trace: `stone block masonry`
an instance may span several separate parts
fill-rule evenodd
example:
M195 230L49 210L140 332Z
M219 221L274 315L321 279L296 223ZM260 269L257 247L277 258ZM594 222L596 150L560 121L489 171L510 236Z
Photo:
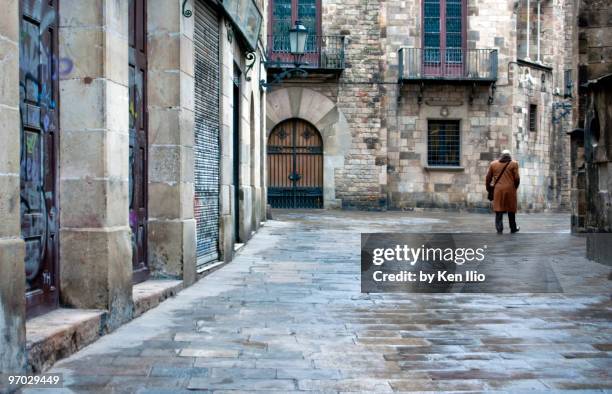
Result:
M573 114L557 119L553 108L572 101L563 97L565 69L571 68L571 36L564 33L571 23L573 10L565 0L554 0L542 8L541 43L541 64L529 63L518 65L517 60L524 58L526 19L524 2L486 0L477 2L468 0L465 9L465 48L497 50L496 89L466 81L462 83L445 83L440 80L420 84L399 83L398 51L401 47L422 48L422 1L330 1L323 2L321 15L323 35L346 35L345 68L338 78L285 81L289 88L313 91L326 97L346 119L346 135L350 136L349 150L333 169L333 178L326 177L324 188L335 190L331 197L340 207L366 209L402 209L420 207L459 209L489 210L484 181L488 166L505 149L510 149L521 168L520 209L529 211L564 210L569 208L569 140L564 136ZM436 168L428 164L428 122L433 121L458 121L460 130L459 166ZM531 106L537 106L535 129L529 130ZM271 130L282 118L268 117L267 129ZM529 53L537 54L532 44ZM275 100L267 104L276 106ZM535 30L533 17L530 23Z

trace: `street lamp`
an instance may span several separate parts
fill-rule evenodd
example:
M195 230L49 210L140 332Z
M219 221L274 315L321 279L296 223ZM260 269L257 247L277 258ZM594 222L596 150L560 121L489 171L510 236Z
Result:
M289 53L293 56L294 60L293 67L282 67L283 71L280 73L275 75L271 82L266 82L263 78L260 82L261 88L266 88L269 86L280 84L283 79L294 76L307 77L308 73L302 66L308 63L301 63L301 57L305 54L306 48L306 43L308 36L308 30L301 22L296 20L293 28L289 30ZM275 61L270 61L266 62L266 65L275 65L279 68L281 68L280 60Z
M306 41L308 34L308 32L305 26L301 24L301 22L296 20L293 28L289 30L290 53L296 57L303 55L305 52Z

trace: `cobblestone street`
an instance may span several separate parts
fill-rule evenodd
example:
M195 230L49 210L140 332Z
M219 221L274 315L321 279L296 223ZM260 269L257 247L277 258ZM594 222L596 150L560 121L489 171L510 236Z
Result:
M334 392L503 391L507 392L577 390L600 392L612 390L612 304L610 300L609 267L582 260L582 249L567 258L589 278L587 287L576 278L576 293L524 295L414 294L360 294L360 232L494 232L493 217L485 214L416 212L273 211L274 219L266 222L234 260L166 302L58 364L48 372L64 372L65 392L176 392L198 390L213 392ZM517 215L521 232L569 232L569 215L547 214ZM555 253L543 247L543 254Z

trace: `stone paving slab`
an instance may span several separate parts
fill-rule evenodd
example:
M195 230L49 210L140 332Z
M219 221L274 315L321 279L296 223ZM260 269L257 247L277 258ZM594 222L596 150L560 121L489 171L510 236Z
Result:
M379 212L300 211L273 213L276 220L267 222L232 262L148 312L58 364L50 372L64 372L67 392L99 393L276 392L482 392L557 392L565 389L580 392L603 392L612 390L612 304L608 276L609 268L582 259L581 251L573 250L570 257L560 254L558 259L567 260L566 273L576 276L575 284L588 279L588 285L581 285L579 294L360 294L359 232L409 231L492 232L494 219L489 215L434 212ZM518 215L522 231L567 232L570 224L567 214Z

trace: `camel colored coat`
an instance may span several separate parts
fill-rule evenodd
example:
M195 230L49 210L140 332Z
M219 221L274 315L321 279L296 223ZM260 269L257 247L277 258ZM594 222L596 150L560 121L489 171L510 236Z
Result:
M494 193L493 208L494 212L517 212L517 189L520 183L519 168L517 161L511 161L495 187ZM502 159L493 161L490 165L486 178L486 185L488 191L508 162L508 159Z

